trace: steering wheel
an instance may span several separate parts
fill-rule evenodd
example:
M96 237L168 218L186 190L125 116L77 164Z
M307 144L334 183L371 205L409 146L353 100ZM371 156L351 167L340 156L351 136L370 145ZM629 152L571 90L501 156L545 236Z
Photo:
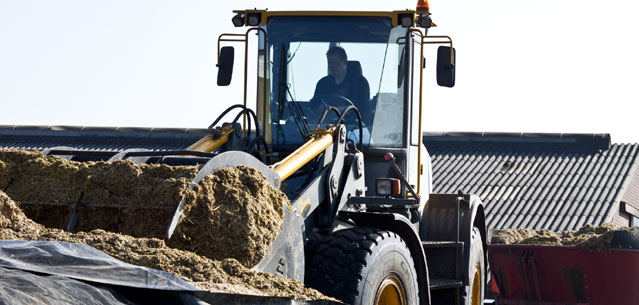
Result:
M362 115L361 110L355 106L353 102L349 99L344 96L340 95L332 95L327 98L329 105L336 107L339 111L343 114L346 109L350 106L352 106L360 112L360 116ZM349 125L358 125L357 116L355 112L351 110L344 118L344 124Z
M335 94L324 98L320 98L319 102L321 102L323 106L322 114L331 106L336 108L342 115L346 109L351 106L357 109L353 102L349 99L342 95ZM351 110L343 119L342 124L346 125L347 132L359 130L358 138L362 138L362 132L363 130L359 127L365 127L364 122L360 125L355 111ZM333 124L337 122L338 118L337 114L333 111L329 110L329 112L322 123L327 124L325 123Z
M349 106L354 106L354 105L351 100L342 95L334 94L329 96L324 99L325 104L338 108L341 112Z
M313 106L311 107L317 107L321 105L325 108L332 106L337 108L341 112L349 106L354 106L351 100L341 95L335 94L330 95L322 97L318 97L314 98L310 101Z
M328 96L320 97L316 97L310 100L308 109L306 113L312 123L317 123L326 110L331 106L336 108L340 113L344 110L349 106L354 106L354 104L347 98L341 95L334 94ZM333 111L329 110L326 116L323 121L323 123L333 123L337 120L339 116Z
M334 94L332 95L321 98L318 97L319 101L314 101L316 104L315 105L319 106L321 102L321 109L318 114L321 116L326 109L331 106L336 107L341 114L344 110L350 106L355 107L351 100L342 95ZM334 117L335 121L337 118L336 112L330 111L327 115L326 119L328 119L327 123L334 123L330 120ZM319 107L315 108L319 110Z

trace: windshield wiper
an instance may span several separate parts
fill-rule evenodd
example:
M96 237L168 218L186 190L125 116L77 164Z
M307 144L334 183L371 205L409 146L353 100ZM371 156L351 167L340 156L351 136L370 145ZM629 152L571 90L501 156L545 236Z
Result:
M306 141L308 135L311 131L309 127L302 109L300 107L295 101L290 91L288 84L281 83L280 86L283 86L290 97L292 101L288 101L285 96L282 100L289 108L294 118L296 124L302 136Z

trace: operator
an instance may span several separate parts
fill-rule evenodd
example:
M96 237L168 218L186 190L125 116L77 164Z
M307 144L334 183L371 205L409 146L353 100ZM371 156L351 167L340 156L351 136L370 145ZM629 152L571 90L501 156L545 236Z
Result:
M328 49L326 54L329 74L318 81L315 90L312 103L316 105L320 104L333 106L337 106L341 112L346 108L348 102L340 97L344 97L352 102L354 106L358 108L364 122L368 122L370 111L370 91L369 84L365 77L361 74L361 67L358 65L356 71L348 71L347 66L348 60L346 52L342 47L335 46ZM321 108L320 113L324 110Z

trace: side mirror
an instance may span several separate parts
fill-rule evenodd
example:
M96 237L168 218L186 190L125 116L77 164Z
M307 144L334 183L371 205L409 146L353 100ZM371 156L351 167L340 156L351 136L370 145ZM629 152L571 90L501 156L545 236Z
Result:
M436 69L437 73L437 82L439 86L449 87L453 87L455 83L455 73L456 53L454 47L452 50L452 64L451 61L451 47L441 46L438 48L437 59L437 65Z
M217 83L218 86L227 86L231 83L233 69L234 59L234 48L230 46L226 46L221 48L219 56L219 62L217 65L218 68Z

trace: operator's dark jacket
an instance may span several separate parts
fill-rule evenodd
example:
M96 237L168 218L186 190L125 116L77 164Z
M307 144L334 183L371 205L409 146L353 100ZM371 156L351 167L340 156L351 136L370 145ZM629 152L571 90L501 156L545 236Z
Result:
M337 85L334 76L330 75L324 77L318 81L313 98L324 98L327 103L326 98L335 95L340 95L348 98L358 109L366 122L370 112L370 90L368 82L361 74L353 73L349 71L342 82Z

